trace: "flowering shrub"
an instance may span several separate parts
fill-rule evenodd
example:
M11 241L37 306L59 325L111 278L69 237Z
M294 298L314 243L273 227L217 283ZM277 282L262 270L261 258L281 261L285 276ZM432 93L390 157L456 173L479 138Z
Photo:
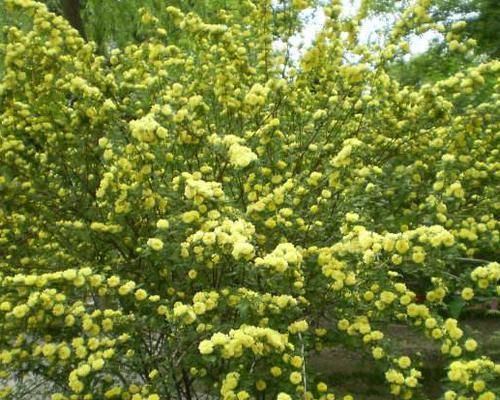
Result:
M361 45L356 39L360 18L342 19L339 0L325 6L326 24L295 67L288 50L276 50L275 40L286 42L300 27L300 11L314 4L310 1L244 0L205 18L169 5L166 23L143 11L142 20L148 41L111 51L109 58L96 55L93 43L85 43L63 19L48 12L44 5L30 0L4 0L10 22L2 46L0 160L0 397L14 396L33 378L53 400L114 398L138 400L207 398L236 399L334 399L336 387L318 380L309 362L316 352L341 346L367 353L397 399L421 398L424 384L418 355L401 354L384 334L389 322L404 323L437 344L448 361L442 399L496 399L500 367L477 351L477 342L466 337L455 319L447 317L444 300L459 294L466 301L497 295L500 264L493 261L498 244L499 173L497 80L500 61L489 61L432 85L402 87L386 73L391 61L408 51L407 32L441 28L428 18L429 0L419 0L401 16L384 45ZM451 51L473 52L474 42L460 40L461 23L446 34Z

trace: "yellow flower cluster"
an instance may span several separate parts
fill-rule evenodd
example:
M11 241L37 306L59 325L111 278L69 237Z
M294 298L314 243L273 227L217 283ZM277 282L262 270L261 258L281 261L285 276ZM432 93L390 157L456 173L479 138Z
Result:
M223 219L219 212L209 213L209 219L202 225L200 230L189 236L186 241L182 243L182 251L181 255L184 257L189 257L189 249L191 246L197 261L203 261L204 257L203 253L205 248L209 249L211 255L213 255L214 247L218 247L223 251L228 245L231 250L230 253L235 260L243 259L248 261L253 258L255 251L254 246L250 243L255 232L254 226L250 223L242 219L235 220ZM210 261L206 265L211 268L214 261L218 260L212 256Z
M486 359L479 359L471 361L455 361L450 364L448 374L448 378L453 382L459 382L466 386L471 387L474 393L481 394L476 398L483 400L496 398L495 393L487 390L487 385L485 381L481 379L477 379L476 375L483 373L497 375L500 373L500 365L496 364L490 360ZM445 399L455 399L459 398L458 394L452 390L445 393Z
M263 257L257 257L254 262L257 267L263 266L271 269L279 273L285 272L288 268L290 264L295 265L300 265L302 260L302 256L299 251L295 248L293 244L289 243L282 243L277 246L272 252L267 255Z
M475 268L470 274L471 279L473 280L480 289L486 289L490 284L497 285L500 278L500 263L495 262L491 262L486 265ZM495 287L498 293L498 286Z
M221 198L224 194L221 188L221 184L217 182L206 182L201 178L201 174L195 174L193 175L185 173L183 177L186 180L186 184L184 194L187 199L193 199L194 203L198 205L202 203L206 200Z
M30 379L56 400L96 399L151 400L197 397L249 400L254 398L328 400L339 396L335 382L318 381L311 359L315 353L344 346L368 353L381 368L393 398L424 398L426 380L418 357L400 352L388 338L387 325L403 323L436 344L448 364L441 395L446 399L494 399L499 367L479 353L481 346L460 327L460 321L443 314L443 304L460 294L467 303L498 295L499 263L488 260L497 252L500 235L498 217L498 78L500 62L474 56L474 43L461 37L464 23L455 23L448 30L431 20L431 0L415 0L399 17L383 42L363 44L357 38L366 13L365 4L355 18L344 17L341 0L242 0L214 9L214 2L187 2L139 10L137 43L100 48L80 37L64 18L49 12L44 4L31 0L5 0L5 29L0 35L0 197L0 398L19 398ZM474 64L434 83L402 85L388 67L409 52L407 37L433 29L442 33L451 51L463 52ZM293 38L305 21L300 11L323 6L326 21L310 47L296 61L290 55Z
M235 294L230 294L231 292L227 291L228 297L228 305L235 306L243 302L250 302L254 303L255 313L261 316L266 316L268 312L274 313L289 312L300 304L307 301L303 298L298 299L290 295L274 295L267 293L258 292L244 288L239 288Z
M288 336L269 328L264 328L252 326L241 326L240 328L231 330L228 334L216 333L208 340L202 341L199 345L199 350L201 354L210 354L219 347L221 348L221 356L224 358L238 358L242 356L245 349L251 349L254 354L261 355L274 351L280 353L282 353L288 350L293 350L293 345L288 342Z
M191 305L185 304L181 302L174 302L172 313L173 319L179 320L184 324L188 325L193 323L197 320L197 316L202 315L209 311L216 309L217 308L220 295L216 292L213 291L209 292L199 292L194 295L192 300L193 304ZM169 319L170 313L166 310L164 305L158 307L158 312L161 314L166 314ZM203 325L198 327L203 330L205 329Z

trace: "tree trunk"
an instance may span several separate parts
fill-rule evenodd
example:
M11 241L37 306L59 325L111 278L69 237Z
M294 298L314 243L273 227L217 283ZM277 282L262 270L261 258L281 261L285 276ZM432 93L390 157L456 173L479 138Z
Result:
M67 19L71 26L76 29L84 40L87 40L82 18L80 12L80 0L61 0L61 7L63 12L63 16Z

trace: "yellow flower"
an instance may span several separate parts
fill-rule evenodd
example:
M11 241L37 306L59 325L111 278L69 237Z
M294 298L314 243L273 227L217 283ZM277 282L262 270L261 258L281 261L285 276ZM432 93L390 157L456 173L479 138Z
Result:
M458 346L453 346L450 350L450 355L454 357L459 357L462 353L462 349Z
M418 380L414 377L410 376L410 377L405 378L405 383L407 387L413 388L417 386L418 384Z
M181 216L182 221L187 224L197 221L200 217L198 211L193 210L183 213Z
M149 240L148 238L147 244L150 248L156 251L160 251L163 247L164 245L162 240L157 238L150 238Z
M53 307L52 312L55 316L60 316L65 313L65 308L63 304L57 304Z
M292 372L289 378L291 383L296 385L300 383L302 380L302 376L300 372Z
M248 392L246 391L239 391L236 396L238 400L246 400L250 398L250 396Z
M323 382L321 382L317 384L317 388L318 392L326 392L328 390L328 386Z
M444 396L445 400L454 400L458 397L457 396L456 392L450 390L446 392L445 392Z
M298 368L302 367L303 361L302 357L298 356L293 356L290 361L290 363L293 367Z
M254 248L250 243L244 242L236 242L233 247L232 256L237 260L241 258L246 259L248 259L252 257L254 253Z
M111 276L111 277L107 279L107 284L111 287L115 287L119 285L120 283L120 278L116 276Z
M411 363L411 359L410 358L406 356L403 356L398 359L398 364L401 368L405 369L410 367Z
M118 293L123 296L127 295L128 294L134 289L136 285L135 282L131 281L128 281L118 289Z
M480 392L484 391L484 390L486 386L485 382L482 380L475 380L473 384L473 390L476 392Z
M158 229L163 230L167 230L169 228L169 224L168 220L164 219L161 219L157 221L156 226Z
M371 291L366 291L363 295L364 300L368 302L372 301L374 298L374 293Z
M301 321L297 321L289 325L288 329L290 333L294 334L303 332L307 331L309 326L308 325L307 321L303 320L299 320Z
M13 315L17 318L22 318L29 312L29 308L27 305L23 304L21 305L15 306L12 311Z
M101 358L92 361L91 366L93 370L101 370L104 366L104 360Z
M71 351L69 347L67 346L63 346L59 348L58 353L58 357L63 360L65 360L69 358L71 354Z
M385 377L388 382L400 385L404 383L404 375L401 373L393 369L389 369L385 374Z
M433 329L431 334L434 339L440 339L443 335L442 331L438 328L434 328L436 329Z
M338 329L343 331L348 329L350 325L348 320L344 319L341 319L337 324Z
M415 263L420 264L424 262L426 254L424 250L420 247L415 247L412 254L412 259Z
M391 262L396 265L400 265L402 262L402 258L399 254L395 254L391 256Z
M402 254L406 253L409 249L410 246L409 245L408 241L407 241L403 239L400 239L396 241L395 247L397 251L401 254Z
M463 289L461 294L463 299L469 301L467 300L471 300L474 296L474 292L473 289L467 287Z
M380 347L374 347L372 350L372 354L374 358L378 360L379 359L383 358L385 354L384 350Z
M157 369L153 369L148 375L148 376L150 379L154 379L158 376L159 372Z
M476 350L477 348L477 342L473 339L467 339L464 344L464 346L467 351L472 352Z
M207 340L205 340L200 343L198 348L200 353L204 355L210 354L213 352L214 348L214 347L211 341Z
M207 309L205 304L201 302L195 302L193 305L193 309L196 314L199 315L203 314L206 312L206 308Z
M484 393L483 393L477 397L477 400L496 400L497 397L496 396L493 392L489 391Z
M142 301L146 299L147 297L147 292L143 289L137 289L135 293L135 297L138 301Z
M43 354L45 357L49 357L55 354L57 348L54 344L50 343L46 343L48 344L43 345L42 350Z
M88 375L91 371L91 369L90 365L86 364L84 364L77 368L76 371L77 375L80 376L84 377Z
M230 145L229 152L229 160L232 165L239 168L244 168L248 166L251 162L257 159L257 155L250 149L237 143Z
M355 223L356 222L359 220L359 215L356 213L346 213L345 218L347 222Z
M380 297L381 301L387 304L391 304L396 298L396 296L394 293L387 291L383 291L380 295Z

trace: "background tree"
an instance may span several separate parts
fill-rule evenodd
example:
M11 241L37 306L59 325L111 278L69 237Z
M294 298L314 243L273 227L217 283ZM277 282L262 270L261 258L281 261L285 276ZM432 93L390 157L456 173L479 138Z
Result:
M416 55L410 58L400 59L392 64L391 73L400 80L402 84L419 85L428 82L434 82L471 65L479 59L494 59L500 57L500 3L495 0L438 0L433 2L429 11L433 20L439 22L449 29L454 22L461 20L467 23L461 30L462 40L473 39L476 43L476 50L474 55L451 51L445 41L436 39L431 42L428 50L421 54ZM369 16L397 15L410 5L411 1L377 0L368 0L362 4Z
M160 20L168 31L168 36L172 41L179 29L164 24L168 17L165 11L165 6L172 6L177 7L186 13L193 12L209 21L214 21L219 10L231 10L236 13L240 5L237 0L211 0L193 1L171 0L167 1L155 0L123 0L119 1L109 0L43 0L49 10L66 18L73 28L77 30L84 39L94 41L97 45L98 52L102 54L106 53L111 49L131 43L139 43L145 39L144 33L141 29L141 19L145 11ZM281 2L276 2L276 8L278 8Z

